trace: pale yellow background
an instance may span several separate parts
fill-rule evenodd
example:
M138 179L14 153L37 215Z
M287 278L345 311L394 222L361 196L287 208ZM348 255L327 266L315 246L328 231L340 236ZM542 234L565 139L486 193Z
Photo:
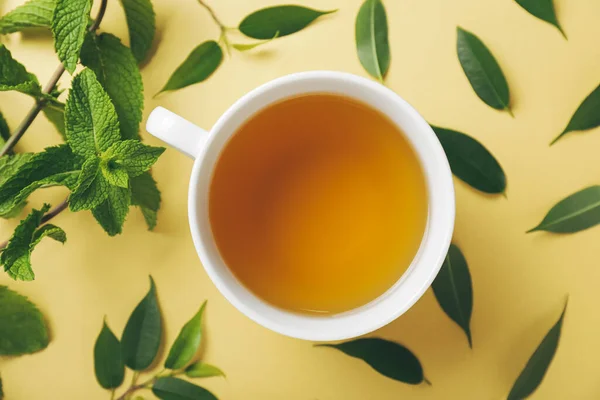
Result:
M148 233L137 209L130 214L122 236L109 238L88 213L64 213L54 220L68 233L66 246L46 239L32 256L37 279L31 283L15 283L0 273L0 282L25 294L41 307L49 322L53 338L47 349L35 355L0 360L0 369L8 400L53 399L109 399L94 379L92 349L104 316L119 335L130 313L148 289L148 273L156 279L166 328L165 342L170 344L184 322L188 320L203 300L207 298L205 359L223 369L229 378L202 382L224 400L500 399L505 397L528 357L557 317L568 293L570 300L559 351L535 399L600 399L600 320L599 259L600 227L565 237L542 233L524 235L560 199L587 186L600 183L600 130L574 134L549 149L548 142L561 131L580 102L598 84L600 67L600 3L596 0L554 0L569 41L565 41L553 27L530 16L511 0L387 0L392 62L387 83L420 111L429 122L459 130L479 138L500 161L508 177L508 198L485 196L456 181L457 211L455 238L469 261L474 287L473 350L469 350L463 332L443 314L430 291L404 316L374 334L403 343L418 355L433 386L409 386L380 376L362 362L328 349L314 349L311 343L280 336L253 323L236 310L219 294L199 263L188 229L186 210L187 187L192 161L169 149L153 169L164 197L156 232ZM216 74L205 83L152 99L171 73L196 45L219 34L207 13L192 0L154 0L159 31L157 52L143 71L146 97L145 114L160 104L207 128L240 96L268 80L293 72L320 69L340 70L364 75L354 46L354 22L360 0L298 0L303 4L323 9L340 8L339 12L323 19L303 32L277 40L258 51L228 56ZM510 86L516 118L489 108L476 97L458 63L455 46L457 24L475 33L489 46L503 68ZM45 83L57 64L50 38L43 36L21 37L17 34L1 40ZM282 0L215 0L210 2L224 22L234 26L249 12ZM38 118L19 145L20 151L32 151L59 142L59 136L43 118ZM14 129L32 104L30 98L14 93L1 93L0 108ZM116 0L111 0L102 30L127 38L123 15ZM35 194L32 205L61 200L66 192L54 189ZM8 236L16 222L0 222L0 238ZM22 2L5 0L3 12ZM160 144L142 131L150 144Z

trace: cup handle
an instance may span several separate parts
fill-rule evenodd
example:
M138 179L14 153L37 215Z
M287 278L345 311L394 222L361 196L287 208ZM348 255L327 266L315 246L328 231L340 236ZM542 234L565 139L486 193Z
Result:
M208 132L186 120L180 116L162 107L156 107L149 116L146 125L146 129L149 133L188 156L194 159L198 156L202 148L208 137Z

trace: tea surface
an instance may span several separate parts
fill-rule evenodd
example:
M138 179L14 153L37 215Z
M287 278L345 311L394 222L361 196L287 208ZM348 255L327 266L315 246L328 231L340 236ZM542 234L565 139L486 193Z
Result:
M395 125L385 116L363 104L342 96L326 94L312 94L285 100L270 106L256 114L236 132L224 149L216 165L209 194L209 213L212 230L221 255L232 272L245 286L259 297L277 307L302 313L338 313L366 304L388 290L408 268L420 245L427 219L427 193L421 166L412 148Z

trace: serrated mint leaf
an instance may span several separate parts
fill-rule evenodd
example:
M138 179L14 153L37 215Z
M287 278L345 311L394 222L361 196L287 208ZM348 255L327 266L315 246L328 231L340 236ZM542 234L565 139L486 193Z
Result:
M100 154L108 149L111 145L120 140L119 123L115 109L108 95L101 86L92 70L85 69L74 78L65 109L65 123L67 142L75 153L87 157Z
M101 204L91 211L98 222L107 233L112 236L122 233L122 227L128 213L131 200L131 194L129 189L127 189L115 186L109 186L107 190L108 194L107 199Z
M165 148L145 145L137 140L125 140L113 144L103 155L103 159L110 160L127 171L130 177L135 177L150 169L151 166L157 161L159 156L164 152Z
M100 168L100 159L96 157L92 156L85 161L78 179L76 188L70 195L68 199L69 207L71 211L91 210L102 203L108 196L108 191L109 185L104 178Z
M48 121L52 123L60 134L66 141L66 136L64 114L64 104L47 104L42 110L44 114Z
M0 91L17 91L29 95L36 96L40 94L41 88L37 79L34 75L28 72L25 67L13 58L9 50L2 44L0 44Z
M81 53L81 61L83 65L94 71L98 80L111 98L118 116L122 139L139 139L139 126L141 121L144 101L142 78L136 61L130 49L121 43L120 39L111 34L104 33L98 36L94 33L87 33Z
M60 60L63 64L66 70L72 74L75 70L86 31L88 22L90 18L91 0L57 0L55 9L53 15L51 28L53 33L55 50Z
M29 215L18 225L4 250L0 254L0 262L10 277L16 280L30 281L34 279L35 275L31 267L31 253L42 238L47 236L63 243L66 239L64 232L59 228L51 225L50 228L38 228L42 222L42 218L46 212L50 209L50 205L46 204L39 210L33 209Z
M56 2L56 0L29 0L6 14L0 18L0 34L7 34L21 31L28 28L48 28L51 26L52 18Z
M47 347L49 342L49 337L47 328L43 316L36 306L25 297L12 290L5 286L0 286L0 355L15 355L30 354L41 350ZM0 399L2 397L1 382L0 384Z
M131 49L138 62L142 62L146 58L148 53L151 48L155 33L155 15L152 4L150 0L120 0L125 12L129 32Z
M101 170L103 175L107 182L111 185L120 187L125 188L129 188L129 176L126 170L120 166L115 163L112 160L107 162L101 162Z
M4 183L18 172L19 169L25 164L33 157L33 153L21 153L23 154L7 155L0 157L0 189Z
M161 201L161 195L156 183L152 177L150 171L148 171L138 176L130 179L131 192L132 196L131 201L133 205L140 207L145 220L150 231L155 228L157 221L157 211L159 210Z
M19 165L9 178L0 183L0 215L4 215L26 200L29 195L38 188L44 185L62 185L74 190L83 162L82 158L74 154L67 144L53 147L46 148L43 152L29 155L27 161L19 161Z

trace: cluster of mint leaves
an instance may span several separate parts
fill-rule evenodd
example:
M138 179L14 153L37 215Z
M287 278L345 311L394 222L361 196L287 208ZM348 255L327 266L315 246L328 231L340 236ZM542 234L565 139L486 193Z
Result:
M138 64L147 59L155 33L155 16L150 0L122 0L129 32L131 48L124 45L119 38L109 33L98 34L97 30L106 9L107 0L99 0L99 11L95 20L91 19L92 0L30 0L0 18L0 34L9 34L34 28L51 30L56 53L61 63L52 81L43 89L35 75L15 59L5 45L0 44L0 91L15 91L31 96L35 102L27 120L12 135L4 117L0 115L0 218L13 218L21 215L29 196L40 187L65 186L69 192L66 202L52 210L50 204L31 211L20 223L9 240L0 247L0 263L12 279L31 281L35 276L31 264L31 253L40 240L47 236L64 243L67 237L63 229L46 222L67 207L73 212L89 210L103 229L111 236L120 234L130 208L134 206L140 208L149 229L154 229L162 196L149 170L165 149L142 144L139 133L143 109L143 84ZM30 124L40 111L56 128L66 143L50 147L39 153L15 153L13 147L25 132L22 126ZM65 70L74 75L66 102L60 100L62 93L55 85ZM78 63L85 67L76 74Z
M206 300L195 314L183 327L171 346L162 371L138 383L139 374L150 368L156 361L162 341L163 323L158 302L155 281L150 276L150 290L132 312L119 340L105 321L94 346L94 364L96 378L101 387L112 391L112 398L115 398L115 392L124 382L126 366L134 372L131 385L116 400L129 399L137 391L143 389L151 389L154 395L163 400L185 399L208 400L218 400L211 392L204 388L181 378L206 378L226 375L217 367L204 362L197 357L203 336L202 323Z

